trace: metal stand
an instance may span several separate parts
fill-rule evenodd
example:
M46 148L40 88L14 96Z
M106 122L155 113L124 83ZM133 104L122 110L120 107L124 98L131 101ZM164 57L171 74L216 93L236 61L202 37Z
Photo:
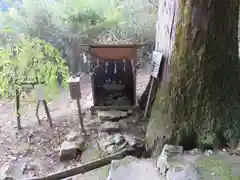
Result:
M53 123L52 125L52 118L51 118L48 106L46 100L40 99L42 100L38 100L36 110L36 116L38 120L39 125L41 125L40 119L38 115L38 111L40 104L40 102L43 102L44 107L45 111L46 114L49 122L50 127L52 127ZM20 111L20 97L21 93L17 88L16 91L16 112L17 122L17 126L18 130L22 129L21 124L21 119L19 109ZM24 82L20 83L21 86L25 85L29 85L33 87L32 88L37 84L38 84L40 83L33 82Z
M40 105L40 102L42 102L45 110L45 114L46 113L50 128L51 127L53 126L52 122L52 118L51 118L48 106L46 100L38 100L36 110L36 116L38 120L39 125L41 125L41 122L38 114L38 110Z

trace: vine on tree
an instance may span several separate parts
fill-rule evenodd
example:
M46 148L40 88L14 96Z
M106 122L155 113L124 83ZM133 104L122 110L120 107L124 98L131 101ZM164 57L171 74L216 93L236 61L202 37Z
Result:
M22 35L17 41L16 43L10 43L6 45L0 49L0 91L1 97L12 98L15 94L17 88L19 92L23 89L22 83L27 82L31 82L35 83L44 84L45 90L46 98L49 99L53 98L55 94L59 91L59 77L61 78L62 86L66 87L68 75L68 68L65 62L61 57L57 49L48 43L37 38L30 38L26 36Z

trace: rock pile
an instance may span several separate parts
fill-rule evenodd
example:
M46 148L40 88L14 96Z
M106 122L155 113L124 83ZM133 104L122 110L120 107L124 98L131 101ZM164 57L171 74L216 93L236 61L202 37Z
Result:
M127 119L129 115L133 114L133 110L125 111L110 110L108 111L101 111L97 112L98 120L102 122L102 123L99 128L99 134L106 133L98 142L102 151L106 152L107 154L111 154L116 152L124 148L129 147L136 148L141 147L145 144L141 138L134 137L131 133L124 131L128 129L129 125L126 119ZM135 118L132 119L134 120L131 120L135 122Z
M143 146L143 140L140 139L135 137L132 135L124 133L123 134L117 133L115 134L107 135L102 137L98 142L99 145L102 151L108 154L112 154L117 152L123 149L123 148L132 147L133 149L135 148L139 148Z

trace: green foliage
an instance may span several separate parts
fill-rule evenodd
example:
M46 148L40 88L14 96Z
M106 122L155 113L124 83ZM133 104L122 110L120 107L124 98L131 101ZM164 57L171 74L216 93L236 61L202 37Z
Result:
M13 7L10 11L3 14L1 18L2 23L6 26L12 27L15 31L36 37L46 40L58 41L63 38L74 38L91 29L96 25L101 24L102 30L110 25L111 26L116 26L119 22L123 20L122 15L123 12L121 7L118 4L118 0L102 0L101 3L95 0L80 1L76 0L61 0L54 2L49 2L45 0L31 1L33 0L22 0L22 7L14 3ZM87 33L83 34L87 36Z
M45 85L46 94L48 98L53 96L59 88L57 78L57 73L61 73L63 77L63 85L66 85L66 80L68 76L68 69L60 55L58 51L49 44L43 41L36 38L30 38L26 36L22 35L16 44L9 44L2 48L0 52L0 70L1 68L0 77L0 90L1 96L10 97L14 95L16 88L20 90L22 89L21 82L35 82L44 83Z
M12 36L14 41L20 32L33 38L38 38L44 40L60 50L61 54L67 61L71 65L70 69L72 72L75 66L73 62L79 59L79 53L75 53L73 52L73 48L76 44L89 43L107 28L116 27L119 23L123 24L124 20L123 9L118 0L101 0L101 4L96 0L59 0L55 2L52 2L48 0L39 0L35 1L29 0L22 0L22 4L20 7L18 3L12 3L12 8L8 11L1 14L0 24L3 26L4 33ZM4 42L7 36L4 36L3 40ZM74 51L79 50L78 46ZM2 34L1 29L0 30L0 34Z

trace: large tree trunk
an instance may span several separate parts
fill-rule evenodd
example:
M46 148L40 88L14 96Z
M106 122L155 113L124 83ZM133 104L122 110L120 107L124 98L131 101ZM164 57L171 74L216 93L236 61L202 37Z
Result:
M180 143L183 134L197 133L196 139L204 133L210 132L215 135L220 132L224 132L225 137L240 138L239 129L240 120L239 96L240 85L238 47L238 29L239 7L239 0L179 0L179 17L176 29L176 37L174 42L173 51L171 58L171 75L165 87L158 91L154 106L153 105L152 113L146 136L149 147L153 150L154 154L158 152L165 140L172 140L176 143Z

